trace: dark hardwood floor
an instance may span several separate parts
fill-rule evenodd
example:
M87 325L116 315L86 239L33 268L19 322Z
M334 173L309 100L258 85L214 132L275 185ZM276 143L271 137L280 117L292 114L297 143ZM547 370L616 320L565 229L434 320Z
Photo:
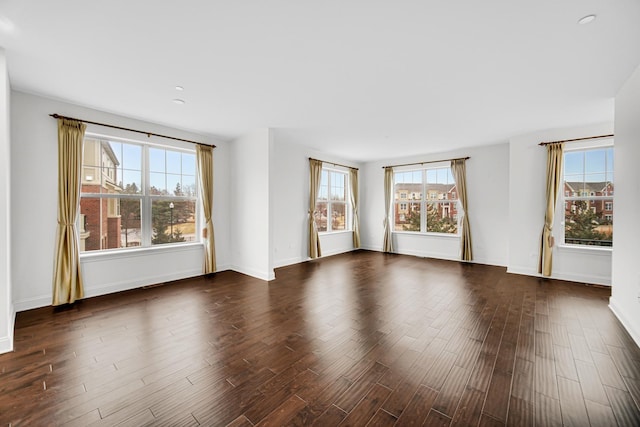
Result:
M14 352L0 356L0 425L23 426L60 425L273 426L296 425L410 426L496 426L509 425L640 426L640 350L607 307L610 290L564 282L507 274L503 268L360 251L278 269L276 280L269 283L231 272L85 300L66 310L44 308L17 314Z

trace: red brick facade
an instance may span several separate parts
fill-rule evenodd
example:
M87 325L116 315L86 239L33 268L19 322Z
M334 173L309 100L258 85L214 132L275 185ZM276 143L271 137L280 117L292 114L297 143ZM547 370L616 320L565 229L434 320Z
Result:
M85 197L81 199L80 206L80 211L84 216L84 230L89 233L85 241L84 251L88 251L117 248L121 247L121 238L120 234L121 224L121 218L117 215L110 216L108 210L108 199L90 198ZM100 187L95 185L82 185L82 193L95 193L99 191Z

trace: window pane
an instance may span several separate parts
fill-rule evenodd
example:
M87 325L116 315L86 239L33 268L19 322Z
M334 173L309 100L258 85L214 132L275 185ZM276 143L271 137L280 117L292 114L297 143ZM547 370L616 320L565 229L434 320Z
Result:
M141 241L140 226L140 209L141 199L82 197L80 204L79 235L81 252L111 249L134 246L139 246Z
M568 202L565 211L565 244L571 244L597 246L612 246L613 230L613 199L606 200L575 200Z
M420 226L421 218L421 204L418 202L412 202L408 201L404 202L400 201L395 203L395 222L394 231L412 231L419 232L421 228Z
M450 200L457 199L457 194L455 184L427 184L426 188L428 201L433 200Z
M101 156L100 141L95 139L89 138L85 138L84 142L83 153L83 164L87 166L101 166Z
M584 156L583 152L572 152L565 152L564 165L565 175L582 175L584 171Z
M152 215L151 219L153 232L152 241L152 245L180 242L188 242L196 240L196 234L195 225L196 221L195 214L195 200L183 201L174 201L166 200L152 200Z
M138 145L128 144L122 144L122 153L121 166L125 169L138 170L138 171L142 169L142 147Z
M322 186L319 188L318 199L319 200L328 200L328 187L326 186Z
M317 202L316 205L314 216L317 228L319 232L327 231L327 202Z
M395 183L422 183L422 171L407 171L405 172L396 172L394 175L394 179Z
M195 197L197 197L196 190L196 180L195 176L185 175L183 175L182 180L182 191L184 196Z
M166 176L164 173L160 173L152 172L150 175L150 186L151 192L150 190L151 195L166 195L167 193L166 184L165 180Z
M102 191L102 187L101 168L97 167L90 167L84 166L82 172L81 193L99 193Z
M120 199L121 243L122 247L134 247L141 246L142 241L141 224L141 199L135 199L123 198Z
M142 192L141 177L141 171L135 171L126 169L122 171L122 182L118 184L122 189L124 193L131 194L139 194Z
M400 172L395 175L394 195L394 199L398 201L405 200L421 200L423 187L422 184L422 171L411 171L407 172Z
M453 234L457 233L457 203L449 202L444 202L442 203L428 203L427 208L427 232L448 233Z
M346 203L341 203L335 202L331 204L331 227L332 231L340 231L346 229Z
M437 169L437 183L444 184L448 184L449 182L449 176L450 174L448 168L444 169Z
M427 179L427 183L436 183L437 181L437 170L435 169L429 169L426 171Z
M168 173L181 174L181 153L176 151L166 150L166 172Z
M346 196L345 192L346 188L345 185L345 181L346 175L342 173L336 172L331 172L330 178L331 194L331 199L334 200L342 201L346 200Z
M155 172L165 172L166 168L165 167L165 150L154 148L149 148L149 165L150 171Z
M192 154L186 153L182 153L182 173L189 175L196 175L196 156Z
M593 150L585 150L565 153L565 185L563 193L564 198L577 196L578 200L566 200L564 204L565 211L564 236L566 244L605 246L612 246L613 226L613 195L614 191L613 176L613 147ZM583 163L581 167L577 166L579 162Z
M181 181L181 176L173 174L167 174L166 178L167 180L167 189L170 195L183 196Z
M606 177L606 173L587 173L585 176L585 189L589 190L590 192L595 191L601 191L605 185Z

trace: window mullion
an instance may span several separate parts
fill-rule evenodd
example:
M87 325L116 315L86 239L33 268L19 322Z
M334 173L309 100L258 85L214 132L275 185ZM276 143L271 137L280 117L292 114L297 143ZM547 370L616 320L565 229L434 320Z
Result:
M426 222L427 220L427 194L426 190L427 186L427 172L425 168L422 172L422 197L420 202L421 204L420 232L424 233L428 230Z
M151 246L151 237L152 233L151 220L151 210L150 187L150 171L149 148L148 146L143 146L142 167L143 171L142 178L142 185L144 189L142 200L141 213L142 242L142 246L147 247Z

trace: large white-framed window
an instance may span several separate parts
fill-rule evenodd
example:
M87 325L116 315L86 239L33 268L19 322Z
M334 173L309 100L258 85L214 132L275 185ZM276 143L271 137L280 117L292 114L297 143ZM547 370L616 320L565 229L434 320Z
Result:
M84 138L84 150L82 166L79 232L81 252L98 252L125 248L148 247L198 241L198 191L196 185L196 158L194 150L88 134Z
M564 150L563 191L559 192L563 196L558 205L565 207L561 213L563 226L562 241L566 246L585 246L609 248L613 246L614 190L614 154L613 139L604 139L598 145L572 144L566 144Z
M434 233L452 235L457 235L459 230L458 223L458 211L459 207L455 182L450 167L442 165L435 165L431 167L394 172L394 232Z
M350 220L351 210L349 192L349 172L337 169L323 167L321 174L320 186L316 203L316 209L315 220L319 233L326 233L347 231L351 230Z

